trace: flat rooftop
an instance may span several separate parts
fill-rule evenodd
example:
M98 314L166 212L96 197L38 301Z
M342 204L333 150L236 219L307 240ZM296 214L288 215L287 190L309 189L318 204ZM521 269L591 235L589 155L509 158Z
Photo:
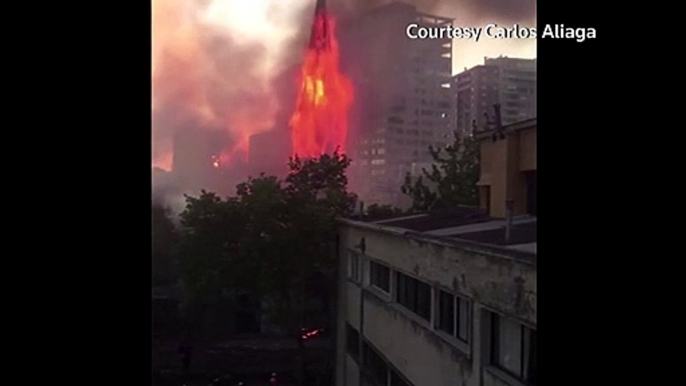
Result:
M465 240L532 253L536 254L537 230L537 221L535 216L518 216L512 218L508 239L507 234L507 220L490 217L483 209L468 207L461 207L452 210L435 213L402 214L380 219L362 219L358 218L352 219L379 226L404 229L429 236L457 240Z

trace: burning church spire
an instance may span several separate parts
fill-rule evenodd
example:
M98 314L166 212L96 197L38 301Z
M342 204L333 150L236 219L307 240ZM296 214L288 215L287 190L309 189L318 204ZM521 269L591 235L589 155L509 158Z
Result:
M295 110L290 121L294 154L300 157L316 157L324 153L329 153L338 149L344 151L347 134L348 113L353 97L352 82L339 70L339 48L335 33L335 19L327 12L325 0L317 0L309 44L307 48L298 81L299 93Z
M327 17L326 2L325 0L317 0L315 8L314 19L310 39L309 48L316 50L325 50L330 49L328 33L329 29Z

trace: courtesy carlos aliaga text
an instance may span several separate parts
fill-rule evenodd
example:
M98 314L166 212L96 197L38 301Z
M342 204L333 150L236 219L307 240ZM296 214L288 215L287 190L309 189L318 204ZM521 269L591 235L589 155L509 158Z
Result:
M456 39L472 39L477 42L483 37L493 39L503 39L514 38L525 39L529 38L533 39L538 37L537 28L520 27L517 23L510 27L503 27L496 24L489 24L483 27L455 27L450 25L445 26L428 27L413 23L407 26L406 31L407 37L411 39L443 39L447 38ZM578 42L582 42L587 40L596 38L596 32L595 28L581 28L567 27L562 24L547 24L544 28L540 38L567 39L572 39Z

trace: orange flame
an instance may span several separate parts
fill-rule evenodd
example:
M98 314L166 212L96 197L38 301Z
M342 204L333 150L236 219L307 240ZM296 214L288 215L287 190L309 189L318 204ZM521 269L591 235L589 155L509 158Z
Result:
M351 81L339 70L339 48L335 33L335 20L324 11L319 11L315 15L312 33L312 41L306 52L299 79L300 89L295 111L291 118L290 123L292 133L293 153L301 157L315 157L328 152L334 152L337 148L341 152L345 151L348 127L348 112L353 100L353 89Z

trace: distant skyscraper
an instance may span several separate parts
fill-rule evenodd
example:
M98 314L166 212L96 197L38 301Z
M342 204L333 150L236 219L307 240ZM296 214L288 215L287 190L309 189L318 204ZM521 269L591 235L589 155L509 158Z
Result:
M471 132L474 120L477 127L481 129L487 124L485 114L488 114L489 120L494 121L494 105L499 102L501 112L502 124L505 125L536 117L536 59L523 59L503 57L485 59L485 64L477 66L458 74L453 77L453 88L456 100L455 126L459 132Z
M349 20L341 20L340 27L341 55L343 71L352 78L355 89L355 98L352 109L348 150L353 162L350 171L351 186L362 199L369 203L397 204L402 198L401 187L405 173L411 169L413 164L430 161L429 145L441 146L449 141L453 121L451 115L454 110L450 81L452 70L452 43L451 39L413 40L406 37L406 29L409 24L416 23L422 26L452 25L452 19L424 14L407 4L393 3L372 10Z

